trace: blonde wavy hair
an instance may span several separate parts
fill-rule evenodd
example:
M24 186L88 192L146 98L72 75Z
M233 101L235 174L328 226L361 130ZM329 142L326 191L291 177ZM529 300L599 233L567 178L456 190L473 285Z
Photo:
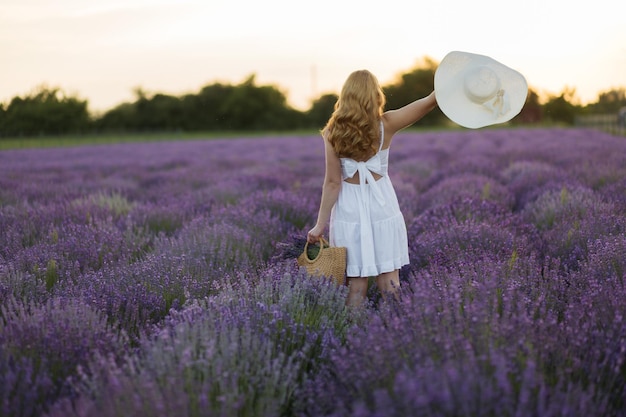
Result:
M358 160L366 160L377 152L380 142L380 122L386 101L385 95L376 77L367 70L359 70L350 74L343 86L332 115L322 131L326 135L336 154L340 157L346 157Z

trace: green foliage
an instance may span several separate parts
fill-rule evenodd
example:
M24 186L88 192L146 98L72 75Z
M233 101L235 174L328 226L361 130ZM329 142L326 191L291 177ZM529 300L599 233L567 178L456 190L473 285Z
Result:
M539 99L537 92L530 88L524 105L519 115L513 118L512 123L537 123L542 121L543 117L543 109Z
M90 202L98 207L106 209L117 217L125 216L131 211L134 205L125 197L116 192L105 192L101 191L92 195L91 195L83 200L80 200L76 203L85 202Z
M48 261L45 274L46 285L46 289L50 292L58 280L58 269L56 261L52 259Z
M222 125L227 130L234 130L277 129L292 128L297 126L289 126L289 108L286 103L285 95L274 86L256 86L254 74L243 83L233 89L230 94L223 99L219 108L223 116Z
M0 102L0 137L26 137L90 133L103 134L171 132L204 132L285 131L301 129L321 129L332 113L337 99L337 94L325 94L313 101L307 111L301 112L291 107L287 102L285 94L275 85L258 85L253 74L239 84L216 83L204 86L198 92L176 96L160 93L150 94L140 88L135 89L136 101L123 103L99 115L90 117L87 108L87 102L65 94L58 88L40 87L30 94L23 97L15 97L8 104ZM584 107L573 104L574 90L566 89L558 95L548 97L547 102L541 104L537 93L530 89L524 106L520 114L513 119L512 123L537 123L543 121L572 125L579 114L613 114L626 105L626 87L600 93L597 102ZM383 86L387 99L386 109L398 108L427 95L434 89L434 75L439 63L428 57L424 57L409 71L399 74L394 82ZM443 113L437 108L418 122L423 126L445 125L449 122Z
M338 94L325 94L313 102L311 107L306 113L309 125L318 127L319 129L323 128L333 112L335 104L338 99Z
M232 94L236 87L232 85L225 85L217 82L216 84L208 85L202 88L199 93L195 95L191 94L184 96L182 100L182 104L185 116L185 126L190 130L213 130L220 129L222 122L226 116L223 111L221 104L224 99Z
M626 106L626 87L624 87L601 92L598 96L598 101L586 107L589 113L600 114L605 114L618 113L620 109Z
M263 130L281 130L294 129L303 126L304 115L288 106L285 95L274 86L256 86L255 76L251 75L240 85L228 85L219 83L203 87L198 94L188 94L181 97L177 97L161 94L150 96L140 89L136 90L137 100L133 103L125 103L104 114L95 124L98 131L188 131L209 130L232 131Z
M51 88L44 86L40 86L32 93L23 97L14 97L6 108L2 107L0 111L0 137L5 136L23 137L21 136L54 135L83 132L88 130L90 121L87 109L87 102L65 94L58 88Z
M563 123L569 125L573 125L577 114L580 113L581 107L571 103L575 95L575 89L564 89L559 96L551 96L544 105L544 116L550 121L558 123Z
M401 107L413 101L417 98L426 96L434 90L434 75L438 65L435 61L427 57L420 61L413 70L400 75L395 83L383 87L387 101L386 109L393 109ZM437 108L419 121L421 125L439 125L445 123L445 115Z

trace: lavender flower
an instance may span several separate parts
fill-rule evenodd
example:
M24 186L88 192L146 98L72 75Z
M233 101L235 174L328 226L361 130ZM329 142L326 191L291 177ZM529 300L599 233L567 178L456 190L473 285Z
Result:
M375 300L356 310L344 307L346 289L298 272L294 259L302 251L306 229L315 221L324 173L324 150L319 135L179 141L0 152L0 412L4 415L320 415L398 415L419 412L424 415L622 415L626 409L624 291L626 212L626 143L623 138L592 130L527 128L398 133L391 154L390 171L407 224L411 265L401 271L402 285L398 302Z
M10 410L17 412L17 408L32 407L30 413L46 409L50 402L61 396L72 393L66 381L76 373L79 366L87 364L95 353L121 355L127 346L124 334L114 331L108 324L104 317L80 299L70 299L52 298L43 305L27 303L12 299L4 303L1 310L0 325L0 367L8 367L0 392L13 393L13 397L4 397ZM23 385L30 385L26 389L22 391ZM28 399L32 404L25 404Z

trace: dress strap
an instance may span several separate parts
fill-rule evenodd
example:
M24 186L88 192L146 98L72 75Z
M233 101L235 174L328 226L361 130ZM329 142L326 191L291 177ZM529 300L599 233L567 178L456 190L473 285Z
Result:
M380 141L379 152L381 151L384 143L384 125L382 119L380 121Z

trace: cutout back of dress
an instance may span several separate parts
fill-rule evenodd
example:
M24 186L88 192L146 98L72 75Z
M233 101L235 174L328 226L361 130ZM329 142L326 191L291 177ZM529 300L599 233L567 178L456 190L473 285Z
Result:
M357 161L351 158L340 158L342 173L342 179L347 182L354 183L362 183L364 178L366 183L370 184L379 180L382 176L386 176L388 172L389 148L382 149L384 141L384 128L382 120L380 122L380 144L378 152L366 161ZM355 177L358 172L358 182L349 180Z
M378 186L377 181L384 176L387 176L388 170L389 148L382 149L384 141L384 126L381 119L380 126L381 138L378 152L366 161L356 161L351 158L340 158L342 171L342 179L346 182L355 183L347 180L354 177L358 172L358 182L363 192L366 192L368 184L375 197L381 205L386 205L383 196Z

